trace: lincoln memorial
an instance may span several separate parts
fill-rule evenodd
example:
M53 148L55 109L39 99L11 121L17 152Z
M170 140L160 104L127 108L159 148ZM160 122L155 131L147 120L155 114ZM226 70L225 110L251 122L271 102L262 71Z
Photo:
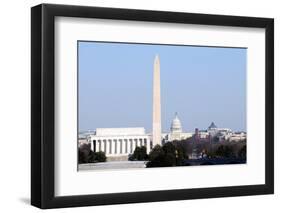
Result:
M95 134L91 134L88 139L92 142L92 149L94 152L103 151L106 155L108 157L120 156L120 158L123 154L125 158L128 154L132 154L137 146L145 146L147 149L147 153L149 153L151 149L150 139L149 135L145 133L145 128L97 128Z

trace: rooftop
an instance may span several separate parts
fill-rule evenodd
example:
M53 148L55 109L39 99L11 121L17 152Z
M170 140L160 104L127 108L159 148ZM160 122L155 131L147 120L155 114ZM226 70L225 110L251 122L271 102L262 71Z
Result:
M96 135L99 136L115 136L128 135L126 136L133 135L144 135L145 133L145 129L142 127L134 127L132 128L97 128L96 131Z
M213 129L218 127L214 124L214 123L213 121L210 126L209 125L208 129Z

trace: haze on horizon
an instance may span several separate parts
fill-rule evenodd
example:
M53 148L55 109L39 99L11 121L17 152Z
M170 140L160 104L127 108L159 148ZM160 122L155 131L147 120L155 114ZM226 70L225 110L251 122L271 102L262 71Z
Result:
M219 127L230 128L235 131L246 131L246 60L247 48L227 48L191 46L158 45L144 44L90 42L78 41L78 67L79 73L78 106L79 131L86 130L94 130L98 128L123 127L144 127L148 133L152 130L152 99L153 65L155 55L158 54L160 59L162 127L162 132L168 132L176 111L182 123L183 130L193 132L195 128L206 129L212 121Z

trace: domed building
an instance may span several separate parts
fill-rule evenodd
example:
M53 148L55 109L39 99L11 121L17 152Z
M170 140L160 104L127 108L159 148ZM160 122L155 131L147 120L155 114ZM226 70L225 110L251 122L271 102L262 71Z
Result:
M174 134L178 133L182 133L182 128L181 123L178 117L177 113L175 113L175 117L172 122L171 125L171 129L170 127L171 133L176 133Z
M182 125L177 113L175 113L175 116L173 120L172 121L170 129L170 133L166 134L165 137L166 135L165 139L168 141L183 140L192 137L192 133L184 132L183 131Z

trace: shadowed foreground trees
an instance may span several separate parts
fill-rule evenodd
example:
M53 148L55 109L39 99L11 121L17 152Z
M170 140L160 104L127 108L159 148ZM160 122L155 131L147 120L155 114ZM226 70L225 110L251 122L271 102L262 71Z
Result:
M235 157L235 155L233 149L229 146L224 145L220 145L215 152L215 155L219 157L224 157L226 158Z
M106 157L105 153L100 151L101 152L94 152L90 149L90 145L86 144L80 147L78 151L78 158L79 164L88 163L104 162L106 161Z
M222 145L217 145L213 146L211 150L209 149L207 150L207 154L208 158L237 158L246 159L246 145L236 144L220 144Z
M240 143L217 143L213 145L206 143L193 144L180 141L175 142L169 142L165 143L162 147L157 145L152 149L148 156L148 161L146 165L148 167L158 167L181 166L188 166L188 155L191 155L192 153L190 145L193 145L195 152L201 153L199 159L204 159L206 160L211 159L215 160L216 159L220 160L225 159L246 159L246 142L244 141ZM204 165L209 165L208 163Z
M79 151L79 164L87 163L91 163L104 162L106 161L106 157L105 153L100 151L101 152L96 152L90 151L88 154L80 150Z
M149 154L148 159L149 160L146 165L148 167L159 167L178 166L183 165L183 161L188 158L186 155L184 148L180 146L175 146L172 142L168 142L163 145L164 146L157 145L153 148Z
M199 157L192 159L219 160L233 159L242 160L246 160L246 141L236 142L228 142L211 144L209 143L191 143L187 141L175 141L173 142L168 142L163 145L164 146L156 145L147 156L147 150L145 146L137 147L129 158L129 160L138 161L148 161L146 165L148 167L159 167L182 166L186 166L189 164L189 160L188 156L194 155ZM89 144L83 144L79 149L78 154L79 164L88 163L106 162L106 156L104 152L93 152L91 149Z
M244 145L239 151L238 156L241 158L246 158L246 145Z
M234 141L208 142L210 141L197 141L193 138L188 138L188 139L177 141L173 141L173 142L176 146L181 145L185 151L186 155L195 155L203 157L212 158L239 158L246 159L246 150L247 142L246 140Z
M140 146L142 147L136 147L133 154L131 155L133 156L130 156L129 160L142 160L140 161L146 160L148 159L147 150L145 146Z

